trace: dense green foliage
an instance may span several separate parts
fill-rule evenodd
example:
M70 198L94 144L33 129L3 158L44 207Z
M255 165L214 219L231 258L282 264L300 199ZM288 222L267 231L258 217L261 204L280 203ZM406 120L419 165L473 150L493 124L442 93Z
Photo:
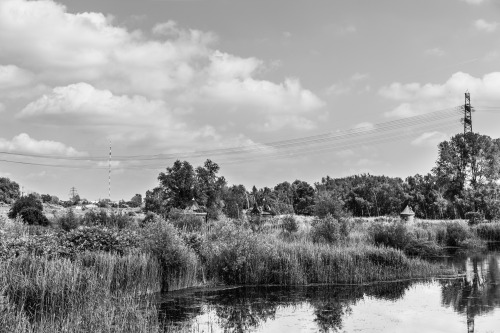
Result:
M28 225L48 226L50 223L46 216L44 215L42 211L34 207L24 207L19 213L19 215L25 223L30 224Z
M19 198L20 195L19 186L16 182L12 181L8 178L0 177L0 202L9 203L13 202L14 201Z
M414 210L416 217L430 219L454 219L467 218L473 223L479 223L484 218L488 220L500 220L500 186L497 181L500 177L500 139L492 139L487 136L475 133L465 135L459 134L439 144L436 165L431 172L425 175L419 174L402 179L397 177L379 176L364 174L340 178L325 177L313 185L301 180L279 183L273 188L265 187L261 189L254 187L249 191L242 185L226 186L224 178L217 176L219 166L208 159L203 167L194 168L186 161L177 161L158 177L161 185L146 193L146 209L164 216L173 208L184 209L193 198L210 212L215 212L209 216L215 219L218 212L222 211L227 217L243 219L243 209L249 209L256 204L262 210L275 214L286 214L313 215L321 217L331 214L336 218L348 215L361 217L382 216L397 216L407 204Z
M21 197L15 201L13 205L12 205L8 214L9 218L15 218L23 209L31 207L36 209L40 211L41 212L43 211L43 207L42 203L40 199L34 195L30 194L30 195L22 197Z

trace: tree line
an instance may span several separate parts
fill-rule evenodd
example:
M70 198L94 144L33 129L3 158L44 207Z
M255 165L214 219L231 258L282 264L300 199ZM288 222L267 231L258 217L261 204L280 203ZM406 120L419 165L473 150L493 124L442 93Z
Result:
M228 185L224 177L219 174L220 166L208 158L202 166L194 167L187 161L176 161L158 176L158 186L146 192L144 203L146 210L165 216L174 208L184 209L195 199L208 213L213 218L222 213L235 218L242 217L243 211L255 205L274 214L294 214L324 216L329 213L335 216L346 214L362 217L396 215L407 205L412 207L417 217L431 219L448 219L465 218L467 213L474 212L489 220L500 218L500 140L476 133L469 133L456 135L438 144L438 155L435 167L424 175L418 174L404 178L363 174L340 178L324 177L318 182L311 184L303 180L285 181L270 187L248 189L243 185ZM0 201L10 203L19 198L19 185L7 178L0 178ZM143 196L137 195L129 202L131 206L141 205ZM52 196L43 194L42 199L49 202L56 199Z
M195 168L187 161L177 161L158 176L159 185L146 193L145 203L146 210L165 215L172 208L186 208L194 198L212 215L222 212L230 217L240 217L244 210L256 205L275 214L283 214L292 213L304 215L348 214L361 217L396 215L407 205L413 208L417 217L432 219L445 219L464 218L468 212L477 212L488 220L500 218L500 139L492 139L488 136L476 133L456 134L449 140L441 142L438 146L438 156L435 167L428 173L424 175L417 174L404 179L397 177L379 176L364 174L338 178L324 177L318 182L310 184L303 180L285 181L272 187L246 189L244 185L228 185L224 177L218 175L219 166L209 159L203 165Z

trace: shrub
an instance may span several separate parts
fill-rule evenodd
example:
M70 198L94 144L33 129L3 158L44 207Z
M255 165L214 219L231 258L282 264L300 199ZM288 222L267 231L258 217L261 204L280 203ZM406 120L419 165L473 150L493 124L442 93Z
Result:
M286 215L286 216L282 218L282 226L285 231L289 233L297 232L298 230L298 224L296 218L292 215Z
M71 255L79 252L92 251L116 252L121 254L129 252L138 246L139 239L138 235L130 231L122 231L99 226L82 226L62 236L61 242L63 247L67 250L67 253Z
M446 223L446 234L445 243L447 246L451 246L455 247L459 246L468 238L472 237L472 236L467 226L462 224L458 222L451 223Z
M35 196L30 194L30 195L17 199L13 205L12 206L8 214L8 217L13 219L14 218L25 208L31 207L35 208L40 211L43 211L43 206L41 201Z
M129 226L133 223L133 218L130 216L121 212L111 212L108 216L108 213L104 210L97 211L95 210L91 210L86 212L83 218L83 224L90 226L95 225L99 225L107 227L123 229Z
M50 223L46 216L44 215L42 211L34 207L24 207L19 213L25 223L32 225L46 226L50 225Z
M478 212L467 212L466 214L465 212L465 217L468 221L469 225L474 225L479 223L484 220L482 213Z
M140 226L142 227L146 225L151 222L152 222L156 219L161 218L156 213L152 212L147 212L145 216L141 222L140 221Z
M500 223L480 223L482 224L478 224L475 228L476 231L478 236L483 239L493 241L500 241Z
M191 215L187 214L183 214L182 211L176 209L172 209L169 214L169 221L177 228L181 230L189 231L198 231L202 228L204 221L204 216Z
M72 209L68 209L62 216L56 218L56 222L63 230L68 231L75 229L82 224L81 220L78 218Z
M344 219L338 220L334 218L331 214L327 214L325 218L315 218L312 223L311 235L313 242L319 242L334 243L342 239L344 239L348 236L350 229L348 220Z
M399 249L404 249L406 245L408 245L413 238L409 230L407 225L399 221L388 224L380 223L375 223L370 227L369 232L370 235L376 245L382 245Z
M144 251L150 253L158 259L162 272L162 291L166 291L174 289L177 287L182 287L180 284L191 286L196 279L198 262L194 251L187 246L182 239L173 225L158 217L141 229L141 246Z
M230 284L243 284L251 281L253 277L252 274L260 274L256 271L252 271L252 263L263 261L258 258L272 257L273 250L271 246L267 247L259 242L261 235L256 235L250 230L232 223L222 222L218 221L213 227L211 232L208 236L207 242L203 243L202 250L209 276L216 279L220 279L224 282Z

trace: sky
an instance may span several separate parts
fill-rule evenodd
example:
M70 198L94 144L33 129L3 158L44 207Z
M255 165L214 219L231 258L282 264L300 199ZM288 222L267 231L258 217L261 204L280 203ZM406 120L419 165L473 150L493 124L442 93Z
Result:
M19 182L25 192L49 193L65 200L74 186L82 198L93 200L109 197L109 179L111 174L111 199L128 199L158 185L157 176L177 159L187 160L196 167L209 158L218 164L228 184L263 187L298 179L314 184L326 176L341 177L363 173L401 177L428 173L435 164L438 143L464 131L456 108L464 103L464 92L470 92L471 102L477 111L473 115L473 131L500 138L500 0L348 0L141 0L36 0L0 0L0 176Z

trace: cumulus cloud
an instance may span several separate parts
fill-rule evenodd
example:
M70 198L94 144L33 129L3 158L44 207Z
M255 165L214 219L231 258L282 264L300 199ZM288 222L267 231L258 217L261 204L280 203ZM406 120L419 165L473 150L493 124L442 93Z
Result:
M47 140L37 140L24 133L22 133L9 140L0 137L0 150L11 152L40 154L49 154L69 156L86 156L86 152L81 152L60 142Z
M16 80L0 79L0 97L10 85L30 85L39 89L23 89L38 92L37 99L23 108L19 116L36 121L77 119L81 121L72 125L96 123L98 118L108 124L112 118L124 125L128 123L129 127L149 122L144 117L158 116L161 121L170 122L172 126L182 127L191 126L190 130L199 131L201 127L192 115L196 113L201 118L214 110L232 111L231 120L245 127L238 114L253 111L259 123L278 124L274 119L280 114L285 120L279 124L295 128L309 128L319 119L316 111L324 106L324 102L311 91L304 88L297 78L289 78L280 83L257 78L267 68L263 61L253 57L243 58L214 49L217 38L213 33L196 30L182 29L174 20L157 24L152 28L153 38L139 31L131 31L114 25L112 19L100 13L68 13L65 7L52 1L2 0L0 4L0 44L9 46L0 49L0 63L8 63L0 69ZM135 139L140 134L136 131L129 139ZM123 132L118 131L117 136L124 136Z
M441 132L437 131L432 131L434 132L427 132L423 133L412 141L411 144L415 146L429 146L434 147L441 142L447 140L448 136L445 134Z
M379 94L383 97L400 103L396 108L385 114L388 116L405 117L460 105L463 101L463 93L468 90L473 97L485 104L497 102L500 100L500 96L498 93L498 87L500 87L500 72L493 72L485 75L481 78L477 78L469 74L461 72L457 72L450 77L447 81L442 84L425 83L427 84L413 83L404 84L397 82L393 83L380 89Z
M135 96L131 97L124 95L116 96L108 90L99 90L86 83L79 83L61 87L56 87L51 92L28 104L19 114L18 118L35 118L40 117L45 123L57 119L71 126L90 125L132 125L137 126L168 122L169 114L164 102L160 100L149 100L142 96Z
M483 19L479 19L474 22L474 25L477 30L490 33L495 31L496 30L498 26L498 22L489 22Z
M33 73L18 67L14 65L8 65L4 66L0 65L0 90L12 88L21 87L29 85L33 81L34 77Z
M463 1L469 4L474 5L479 5L487 2L489 0L460 0Z

